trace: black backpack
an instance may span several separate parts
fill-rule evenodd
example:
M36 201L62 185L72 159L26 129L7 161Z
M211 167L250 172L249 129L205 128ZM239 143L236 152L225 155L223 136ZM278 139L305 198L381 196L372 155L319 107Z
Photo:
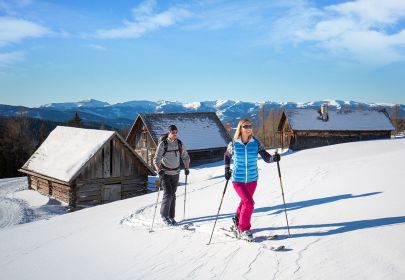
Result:
M166 134L162 134L159 138L159 143L162 142L163 142L164 146L164 151L162 156L163 156L168 152L175 152L177 157L177 152L179 152L179 156L181 157L183 149L183 144L181 140L179 139L177 139L178 143L178 149L176 150L168 150L168 142L167 137L168 139L168 133L164 133Z

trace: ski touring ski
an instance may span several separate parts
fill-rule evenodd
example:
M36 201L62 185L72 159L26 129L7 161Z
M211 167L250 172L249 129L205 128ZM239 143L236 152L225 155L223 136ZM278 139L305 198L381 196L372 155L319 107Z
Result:
M234 226L229 227L231 228L219 228L226 233L224 233L224 234L229 237L239 240L243 240L250 243L260 243L264 241L278 240L279 236L277 234L271 235L265 235L257 236L250 240L239 238L238 232L234 230ZM285 249L285 245L271 246L264 245L264 247L270 250L275 251L282 251Z
M196 229L196 228L193 223L184 223L186 224L182 224L178 225L180 226L182 230L195 231Z
M267 248L271 250L274 251L282 251L286 248L285 247L284 245L281 245L277 246L271 246Z
M253 241L258 242L256 241L274 240L278 240L279 238L280 237L276 234L272 235L261 235L253 238ZM219 229L225 232L233 234L234 235L226 234L225 235L238 239L240 239L235 232L235 231L231 225L231 228L221 228Z

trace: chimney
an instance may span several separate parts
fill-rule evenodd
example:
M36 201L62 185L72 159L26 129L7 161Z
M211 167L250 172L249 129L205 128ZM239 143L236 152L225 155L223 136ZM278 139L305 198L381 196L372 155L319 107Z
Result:
M323 104L323 106L322 104L320 109L321 115L322 122L323 121L328 121L329 117L328 112L328 106L327 104Z

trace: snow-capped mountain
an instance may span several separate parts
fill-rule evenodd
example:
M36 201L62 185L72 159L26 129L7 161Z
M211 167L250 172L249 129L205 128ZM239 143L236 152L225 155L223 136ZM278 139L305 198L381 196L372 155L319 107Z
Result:
M225 123L230 123L234 126L241 117L246 117L251 118L254 122L258 122L258 113L262 105L264 109L267 113L270 109L289 108L318 108L325 103L329 104L331 109L339 109L346 106L352 109L361 105L364 108L373 108L379 106L383 106L390 112L394 104L363 103L354 101L332 100L323 100L303 103L289 102L276 102L272 101L258 102L251 102L228 100L221 100L183 103L176 101L149 101L145 100L122 102L124 103L111 104L93 99L78 102L56 103L47 104L36 108L21 107L4 105L0 105L0 115L7 116L14 115L18 112L25 112L28 116L36 118L43 118L55 121L65 121L69 119L77 112L83 120L104 123L117 128L121 128L126 125L130 126L139 113L161 113L184 112L216 112L220 119ZM405 105L400 105L399 116L405 118Z
M108 106L110 105L109 103L100 101L93 99L88 99L90 100L85 100L78 102L55 103L46 104L40 107L57 109L64 110L79 108L92 108Z

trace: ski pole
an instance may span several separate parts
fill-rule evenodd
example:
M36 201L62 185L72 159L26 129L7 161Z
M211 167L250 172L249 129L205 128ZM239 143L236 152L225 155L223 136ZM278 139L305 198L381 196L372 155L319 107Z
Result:
M225 188L224 188L222 196L218 210L214 224L210 238L209 243L208 241L207 245L210 245L212 238L213 234L217 221L219 214L222 204L224 197L227 187L229 180L230 179L226 180Z
M184 197L184 206L183 217L183 221L185 220L186 204L186 196L187 190L186 192L187 182L187 174L185 177L185 185L184 189L185 187L184 192L185 190Z
M158 193L156 202L154 212L153 219L151 227L149 231L150 233L153 232L153 227L156 213L158 201L159 200L160 188L161 181L158 186Z
M287 224L288 234L290 238L290 233L288 220L286 206L284 195L282 180L282 178L281 174L279 161L277 161L277 165L279 177L280 183L282 194L283 202L284 206L284 210ZM277 149L275 153L276 154L278 154Z

